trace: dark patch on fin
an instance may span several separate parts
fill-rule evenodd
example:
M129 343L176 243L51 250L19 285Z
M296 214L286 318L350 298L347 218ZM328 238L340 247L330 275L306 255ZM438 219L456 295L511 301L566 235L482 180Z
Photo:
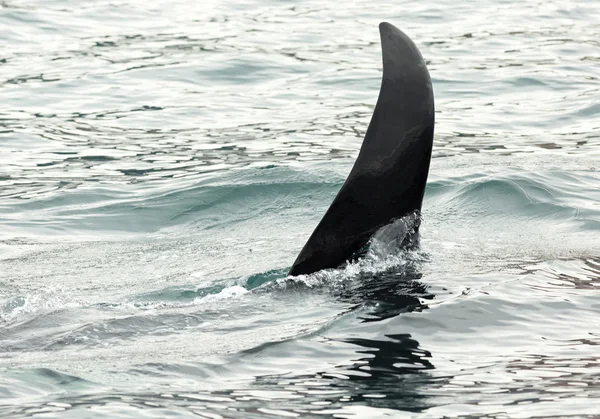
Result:
M418 49L408 36L391 24L384 22L379 25L381 39L383 63L383 76L378 100L358 157L348 177L336 197L295 261L288 275L309 274L325 268L335 268L350 258L365 245L376 231L393 220L415 211L420 211L430 164L434 129L434 100L431 80L424 61Z

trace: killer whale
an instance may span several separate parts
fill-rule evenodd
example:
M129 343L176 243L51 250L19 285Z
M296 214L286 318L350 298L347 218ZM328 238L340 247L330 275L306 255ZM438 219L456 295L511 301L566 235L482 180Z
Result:
M372 235L380 228L405 215L420 211L430 164L434 129L434 97L430 76L421 53L409 37L390 23L384 22L379 25L382 52L383 74L379 96L359 154L349 175L330 206L292 265L288 275L308 274L324 269L337 267L349 259L367 244Z

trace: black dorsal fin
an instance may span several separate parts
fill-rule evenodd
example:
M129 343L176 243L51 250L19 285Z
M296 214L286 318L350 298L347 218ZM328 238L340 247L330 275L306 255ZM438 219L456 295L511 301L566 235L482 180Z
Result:
M298 256L290 271L290 275L308 274L326 268L335 268L344 262L360 249L378 229L395 219L421 208L431 157L434 128L434 100L431 80L424 61L418 49L408 36L391 24L384 22L379 25L381 38L383 62L383 76L378 100L358 157L348 177L333 202Z

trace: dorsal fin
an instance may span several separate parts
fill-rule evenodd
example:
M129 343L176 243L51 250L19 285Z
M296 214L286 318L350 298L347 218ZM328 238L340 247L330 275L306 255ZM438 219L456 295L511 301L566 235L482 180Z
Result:
M391 24L384 22L379 25L381 38L383 62L383 76L378 100L358 157L348 177L331 205L303 248L290 270L290 275L308 274L323 269L337 267L363 247L377 230L394 219L421 208L431 157L434 128L434 99L430 76L420 52L410 38Z

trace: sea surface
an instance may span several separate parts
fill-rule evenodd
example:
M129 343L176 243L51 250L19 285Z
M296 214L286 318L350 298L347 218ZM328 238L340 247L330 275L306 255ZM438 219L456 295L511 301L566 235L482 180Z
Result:
M596 418L600 413L600 9L597 0L451 1L279 1L1 0L0 5L0 417L91 418L361 418L400 417L433 418ZM358 153L378 95L382 75L378 23L388 21L405 31L419 47L431 72L436 100L436 128L432 163L423 206L420 249L373 248L363 258L341 268L298 277L286 277L289 267L344 181Z

